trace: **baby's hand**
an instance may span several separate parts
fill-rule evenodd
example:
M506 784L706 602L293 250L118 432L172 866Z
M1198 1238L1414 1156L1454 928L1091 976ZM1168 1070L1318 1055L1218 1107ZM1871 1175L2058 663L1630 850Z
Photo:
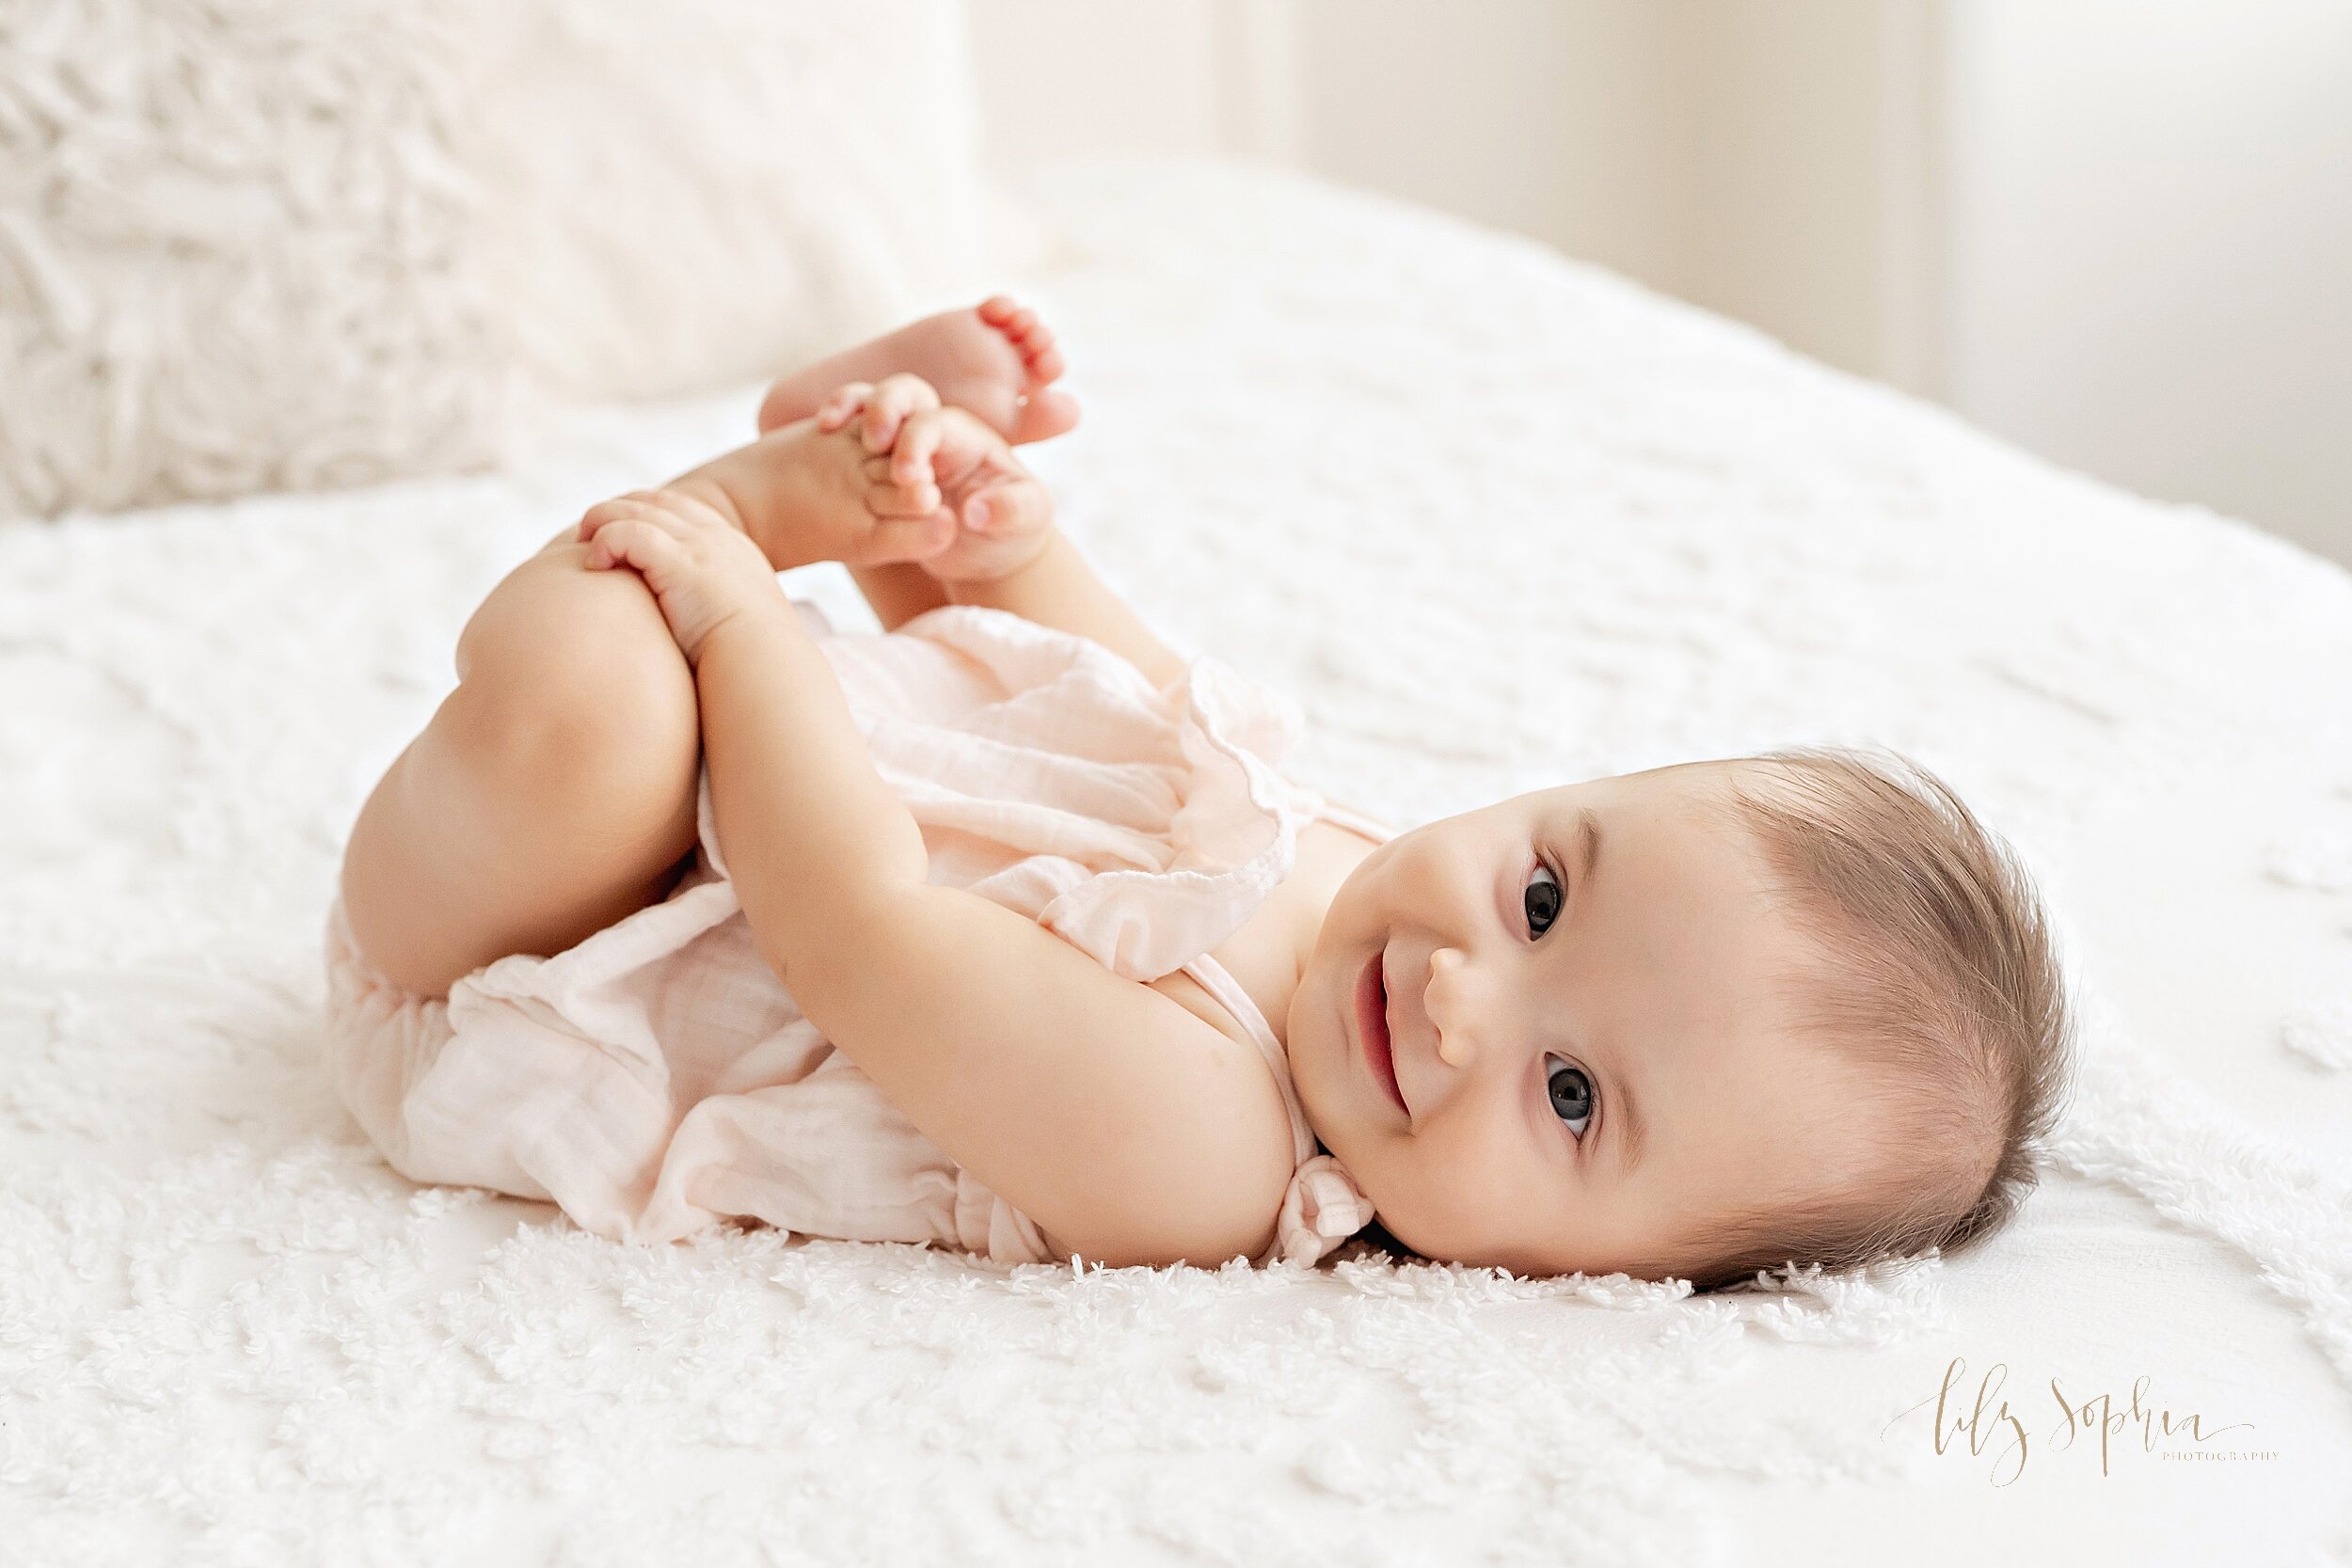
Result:
M706 502L673 489L633 492L591 507L583 515L578 537L587 543L586 569L602 570L624 565L637 570L655 594L672 634L690 663L698 666L704 647L720 626L742 614L770 612L787 603L769 558L740 526Z
M994 429L962 409L942 406L935 389L917 376L898 373L876 385L852 382L830 395L815 416L818 430L830 433L858 421L857 434L867 454L868 505L878 517L930 515L942 530L938 547L912 558L943 583L997 580L1026 565L1045 548L1053 531L1051 498L1041 483L1015 459L1010 447Z

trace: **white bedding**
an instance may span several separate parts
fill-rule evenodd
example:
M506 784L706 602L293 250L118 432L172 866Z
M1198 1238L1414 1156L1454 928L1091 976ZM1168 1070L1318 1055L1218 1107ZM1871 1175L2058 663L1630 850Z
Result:
M661 478L748 428L754 393L566 419L505 475L0 530L0 1560L23 1563L1538 1562L1975 1560L2001 1543L2031 1560L2352 1560L2352 576L2231 520L2142 502L2034 463L1940 415L1539 249L1321 187L1217 166L1115 164L1062 169L1041 191L1054 261L1025 283L1066 335L1088 422L1036 457L1094 558L1173 639L1287 687L1310 713L1304 781L1405 825L1555 781L1798 741L1890 744L1938 769L2020 845L2055 903L2086 1014L2083 1080L2055 1173L2014 1230L1972 1258L1711 1300L1618 1279L1532 1282L1346 1253L1322 1273L1005 1270L956 1255L742 1233L656 1252L604 1243L541 1206L400 1180L342 1117L314 1062L321 915L363 793L450 687L455 631L491 582L590 499ZM2270 1458L2169 1459L2135 1427L2062 1445L2055 1395L2131 1397L2238 1429L2203 1447ZM2021 1470L1995 1422L1934 1452L1933 1395L1953 1356L1977 1374L1999 1361L2029 1442ZM871 625L843 575L825 567L791 580L846 624Z

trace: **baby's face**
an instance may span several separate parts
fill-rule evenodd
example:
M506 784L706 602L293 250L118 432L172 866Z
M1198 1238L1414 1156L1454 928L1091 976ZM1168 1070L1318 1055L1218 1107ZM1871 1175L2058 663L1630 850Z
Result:
M1708 764L1622 776L1529 794L1403 833L1361 862L1333 899L1290 1008L1288 1048L1298 1093L1320 1139L1359 1182L1394 1237L1422 1256L1532 1275L1685 1272L1709 1217L1738 1204L1798 1196L1855 1179L1851 1118L1860 1081L1822 1049L1800 1046L1780 1023L1782 977L1820 960L1788 919L1760 852L1739 827L1706 808L1727 798L1725 766ZM1382 989L1400 1105L1368 1053L1359 994L1377 1020Z

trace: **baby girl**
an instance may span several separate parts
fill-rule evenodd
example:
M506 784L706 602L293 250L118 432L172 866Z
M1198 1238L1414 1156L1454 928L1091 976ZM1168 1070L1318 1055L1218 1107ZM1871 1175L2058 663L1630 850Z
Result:
M1964 1244L2001 1227L2027 1189L2066 1075L2068 1009L2042 912L2016 860L1940 782L1909 765L1820 749L1700 762L1540 790L1395 834L1283 776L1296 705L1211 657L1180 658L1094 574L1012 449L1074 424L1058 348L1032 313L1002 300L930 319L775 384L755 441L662 486L599 503L495 587L457 641L457 687L375 788L355 825L328 928L331 1070L364 1130L405 1175L552 1200L601 1235L665 1241L734 1218L842 1238L936 1243L1007 1259L1152 1264L1315 1259L1372 1224L1416 1255L1529 1275L1623 1273L1718 1287L1788 1262L1833 1265ZM845 562L885 630L842 633L781 591L775 573L821 560Z

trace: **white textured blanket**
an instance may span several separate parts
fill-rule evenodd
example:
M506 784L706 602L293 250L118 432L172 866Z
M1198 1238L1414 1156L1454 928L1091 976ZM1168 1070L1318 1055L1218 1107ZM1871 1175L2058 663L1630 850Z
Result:
M1403 824L1574 777L1799 741L1894 745L1940 771L2019 844L2053 898L2087 1013L2084 1073L2057 1172L2014 1230L1974 1258L1707 1300L1621 1278L1535 1282L1353 1255L1322 1272L1009 1270L956 1255L741 1233L657 1251L607 1244L542 1206L403 1182L358 1138L315 1065L321 917L362 794L449 688L455 631L490 583L588 500L669 474L748 428L752 395L570 420L504 476L0 529L0 1552L8 1563L1596 1562L1973 1560L2004 1543L2032 1560L2345 1560L2352 1400L2352 577L2231 521L2137 501L2028 461L1943 417L1537 249L1317 187L1210 166L1069 169L1043 195L1060 250L1029 285L1066 334L1088 423L1037 459L1093 556L1171 637L1290 689L1313 722L1302 779ZM794 581L847 625L871 624L835 569Z

